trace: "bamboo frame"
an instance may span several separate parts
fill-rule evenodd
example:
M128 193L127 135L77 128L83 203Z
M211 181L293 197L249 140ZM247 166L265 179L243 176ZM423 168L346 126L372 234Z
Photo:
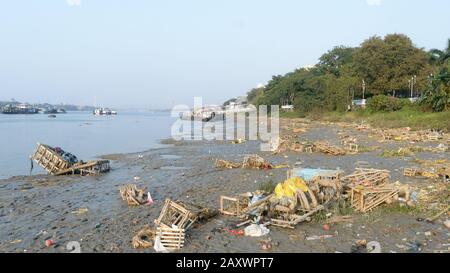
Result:
M157 227L156 236L159 236L161 244L167 249L170 250L178 250L182 248L183 248L185 241L185 229L175 228Z
M171 228L175 226L179 228L187 230L191 227L193 223L197 220L198 216L193 213L189 210L182 206L174 202L169 199L166 199L162 210L159 217L154 221L157 226L167 228Z

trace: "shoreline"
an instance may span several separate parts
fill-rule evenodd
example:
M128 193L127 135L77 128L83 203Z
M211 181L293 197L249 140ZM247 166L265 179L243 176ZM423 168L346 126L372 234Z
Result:
M277 183L285 180L287 169L257 170L234 169L230 170L217 169L214 165L214 159L241 161L246 154L259 154L274 165L284 165L333 169L339 168L348 174L355 170L354 162L361 160L368 161L373 167L391 170L393 181L400 181L414 185L430 185L429 180L402 177L401 168L415 164L412 158L381 158L378 150L359 154L336 157L316 153L310 154L291 152L276 154L259 151L259 141L248 141L238 145L223 141L217 142L177 141L162 139L163 143L170 146L134 153L103 155L113 160L111 172L103 175L83 177L75 176L56 177L44 175L16 177L0 181L0 250L7 252L66 252L66 244L71 241L80 242L82 252L155 252L151 249L133 249L131 243L132 237L147 224L151 226L159 214L166 198L195 204L218 210L220 194L230 196L246 192L253 192L269 180ZM293 231L269 226L270 236L274 245L270 252L349 252L352 244L359 239L380 241L384 252L407 252L406 243L422 242L425 253L439 249L449 239L444 225L416 221L416 217L425 217L425 212L386 206L368 214L353 213L353 224L335 224L330 231L323 230L321 219L298 225ZM219 215L207 221L196 223L187 235L187 242L181 252L268 252L260 247L259 238L236 236L222 230L226 228L234 228L239 219ZM362 145L373 146L382 145L391 149L407 145L397 142L381 144L368 137L368 132L313 122L305 125L304 132L295 133L299 138L312 141L327 139L337 142L341 133L351 133L359 138ZM148 206L130 207L119 197L118 186L131 183L150 191L155 203ZM320 241L307 241L306 236L334 234L333 238ZM442 154L420 154L421 158L437 159L449 157L449 152ZM293 131L285 125L296 121L283 119L283 136ZM53 238L58 244L47 248L44 243L47 238ZM425 233L433 230L432 241ZM403 245L404 249L397 247Z

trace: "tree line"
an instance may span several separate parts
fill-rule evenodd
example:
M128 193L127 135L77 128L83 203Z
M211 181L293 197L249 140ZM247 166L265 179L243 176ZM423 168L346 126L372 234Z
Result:
M374 36L366 40L358 47L338 46L323 54L316 65L310 68L300 68L286 74L273 76L266 86L252 89L247 95L248 101L256 105L293 104L296 110L301 112L322 111L346 111L355 99L364 99L372 100L372 105L381 104L412 97L418 98L418 104L422 110L439 111L450 110L450 38L447 47L443 50L433 49L429 51L415 46L410 38L402 34L390 34L383 37ZM380 110L397 110L402 107L381 107Z

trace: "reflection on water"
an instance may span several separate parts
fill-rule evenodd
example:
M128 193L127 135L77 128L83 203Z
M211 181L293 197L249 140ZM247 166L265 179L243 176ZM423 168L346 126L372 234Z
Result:
M59 115L55 118L50 118L46 115L8 115L0 114L0 178L5 178L15 175L25 175L29 173L30 167L29 157L33 152L38 142L54 146L58 146L84 160L92 159L99 155L118 153L138 152L153 148L160 147L159 140L170 136L170 128L175 119L170 117L170 113L166 112L121 112L116 116L95 116L90 112L71 112ZM42 169L35 164L34 173L43 173Z

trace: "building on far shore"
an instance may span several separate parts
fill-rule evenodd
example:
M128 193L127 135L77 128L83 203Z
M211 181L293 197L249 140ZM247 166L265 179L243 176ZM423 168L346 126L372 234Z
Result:
M352 101L352 105L356 107L365 108L366 106L366 99L361 99L357 100L354 100Z

